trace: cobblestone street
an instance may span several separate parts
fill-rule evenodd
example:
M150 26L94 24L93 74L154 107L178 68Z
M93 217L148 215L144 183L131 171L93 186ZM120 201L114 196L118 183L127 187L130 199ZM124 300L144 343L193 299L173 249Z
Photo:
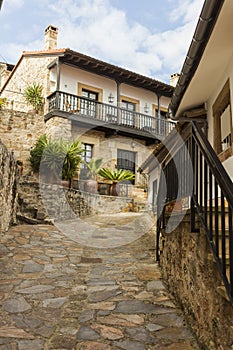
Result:
M12 227L1 239L1 268L0 301L1 305L0 322L0 349L9 350L66 350L109 350L113 349L140 350L195 350L199 349L193 336L185 323L180 311L175 305L160 278L159 268L154 259L154 240L151 230L140 237L138 233L141 229L138 223L143 221L145 214L125 213L117 216L105 215L69 222L62 222L63 229L58 230L55 226L37 225L23 225ZM126 245L118 244L122 240ZM111 248L111 237L113 243Z

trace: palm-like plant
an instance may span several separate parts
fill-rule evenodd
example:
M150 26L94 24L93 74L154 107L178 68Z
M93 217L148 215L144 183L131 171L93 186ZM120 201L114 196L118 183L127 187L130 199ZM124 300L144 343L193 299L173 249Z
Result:
M100 158L96 159L92 158L89 163L85 162L85 167L86 167L88 171L87 172L87 177L91 179L96 179L97 175L98 175L100 170L100 166L102 165L103 159L104 158Z
M74 141L67 142L62 139L58 141L46 137L46 135L42 135L37 141L34 147L30 152L30 160L32 168L35 172L40 172L42 176L50 177L50 180L54 180L56 181L62 178L69 181L69 185L71 185L71 181L79 164L81 161L81 156L83 152L82 143L78 139Z
M77 140L69 142L62 142L62 148L65 154L65 155L62 172L62 177L70 182L71 182L71 180L74 176L77 169L82 159L82 155L84 151L82 145L81 141Z
M27 87L24 92L24 97L27 102L27 103L31 104L36 111L40 110L42 108L44 101L42 94L42 89L44 88L40 85L34 82L32 85Z
M44 150L48 143L48 140L46 135L45 134L41 136L40 136L35 145L31 150L30 152L30 156L29 160L31 164L31 166L34 172L38 173L40 168L40 164L43 153Z
M109 168L103 168L99 170L99 175L108 180L111 180L113 183L110 191L112 195L116 196L117 194L116 187L118 182L127 180L129 181L133 180L135 177L135 176L131 171L124 169L117 169L113 170Z
M48 138L46 147L44 149L43 154L41 159L40 170L42 170L42 173L49 174L51 179L52 177L54 181L61 179L62 174L63 170L63 165L66 155L63 145L63 141L62 140L56 141L49 139Z

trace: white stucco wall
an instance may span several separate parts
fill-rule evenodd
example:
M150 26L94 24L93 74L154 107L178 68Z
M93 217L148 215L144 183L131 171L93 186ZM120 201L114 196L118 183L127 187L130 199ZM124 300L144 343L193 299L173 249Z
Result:
M159 184L159 180L161 168L158 165L158 167L154 169L149 173L148 178L148 204L151 209L154 201L156 204L157 199L157 195L156 194L156 198L153 198L154 194L155 195L153 191L153 184L157 179L157 194L158 192Z
M81 69L62 64L61 67L61 71L60 90L68 93L78 95L78 83L89 85L93 87L98 88L103 90L103 103L108 103L108 97L110 93L114 96L114 101L113 105L117 105L117 85L115 81L111 79L88 72ZM144 89L131 86L124 84L120 84L120 94L129 98L139 100L139 112L144 114L144 107L146 103L149 108L148 115L153 115L152 109L152 105L157 105L158 103L157 95L150 91ZM166 97L161 97L160 102L161 108L167 108L170 99Z
M208 138L212 146L213 146L214 140L214 127L213 110L212 112L213 105L218 96L226 82L229 78L230 83L231 105L231 114L233 110L233 56L230 61L229 61L224 73L221 78L214 90L214 93L212 94L207 102L207 107L208 115L207 113L208 127ZM226 160L222 163L232 180L233 180L233 155Z

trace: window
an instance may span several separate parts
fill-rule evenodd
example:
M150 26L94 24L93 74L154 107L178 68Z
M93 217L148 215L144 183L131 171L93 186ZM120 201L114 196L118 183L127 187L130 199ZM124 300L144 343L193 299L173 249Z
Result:
M133 173L135 174L135 152L130 151L126 150L118 149L117 152L117 168L120 169L124 169L129 170ZM134 183L134 181L131 181L131 183Z
M134 124L134 117L135 113L134 113L136 109L136 105L134 103L123 100L121 106L126 110L122 110L122 120L121 118L122 124L133 126Z
M84 115L96 118L98 117L98 102L101 102L103 93L102 89L97 88L87 85L79 83L78 86L78 95L81 97L80 102L80 113Z
M85 143L83 145L84 152L85 151L82 156L82 159L87 163L89 163L92 158L93 150L93 145Z
M121 123L127 126L135 126L135 112L137 112L139 107L139 101L134 99L122 96L121 95L120 101L121 99L121 109L122 107L121 114Z
M214 149L219 156L221 154L221 160L225 160L229 156L231 155L232 135L232 117L230 99L230 85L228 80L221 91L213 105L214 130ZM222 154L226 152L226 155Z
M167 109L163 107L160 107L160 115L159 117L158 111L158 107L157 105L153 105L154 115L156 119L155 120L155 124L156 132L160 135L165 136L166 134L166 119Z
M84 97L84 99L81 99L81 113L89 116L96 117L97 110L97 106L96 101L98 101L98 93L93 92L88 90L83 89L82 92L82 97Z
M84 143L83 145L83 149L84 151L82 155L82 160L87 163L89 163L92 158L93 154L93 145L91 144ZM80 177L81 179L85 179L87 178L87 174L88 170L85 164L81 163Z

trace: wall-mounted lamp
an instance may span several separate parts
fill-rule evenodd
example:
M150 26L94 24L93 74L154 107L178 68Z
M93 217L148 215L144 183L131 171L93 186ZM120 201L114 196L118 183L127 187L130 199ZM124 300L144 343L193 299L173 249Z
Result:
M149 108L147 104L148 103L145 103L144 110L145 113L148 113L149 112Z
M110 93L108 97L108 99L109 103L113 103L114 101L114 97L112 93Z
M135 141L134 140L131 142L131 146L133 150L134 149L136 145Z

